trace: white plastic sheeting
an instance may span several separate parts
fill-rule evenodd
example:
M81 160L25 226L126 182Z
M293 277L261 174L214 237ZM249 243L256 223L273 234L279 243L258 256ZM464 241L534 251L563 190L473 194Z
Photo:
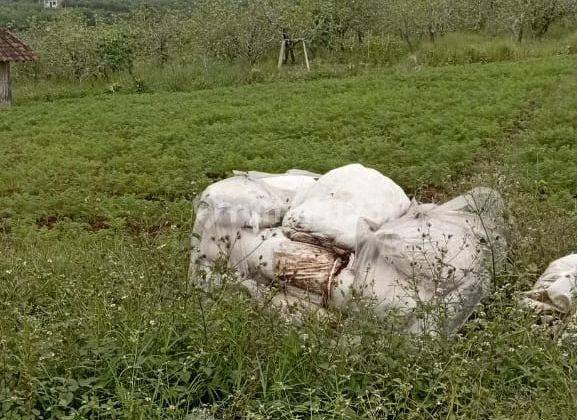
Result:
M195 222L195 232L209 232L214 225L223 228L251 228L257 231L261 229L277 225L281 222L288 206L274 190L261 182L248 177L238 176L220 181L208 187L201 195Z
M212 184L201 194L196 211L194 233L210 233L210 229L214 227L237 229L244 228L251 228L255 231L264 228L279 226L297 191L307 190L318 179L318 175L304 171L293 170L285 174L269 174L258 172L249 172L245 173L237 172L236 176Z
M310 172L296 169L292 169L283 174L274 174L252 171L244 172L238 171L234 171L234 175L243 176L254 181L257 180L273 190L276 194L280 196L283 202L290 204L294 199L297 192L307 190L321 175Z
M198 201L192 241L191 270L200 278L199 271L210 272L215 263L223 263L242 277L273 278L273 254L283 243L290 247L291 241L285 237L281 230L273 228L279 226L297 191L309 188L318 179L318 175L306 171L292 170L284 174L270 174L258 172L236 172L235 176L210 185L201 195Z
M377 313L384 315L397 310L413 319L410 329L415 331L444 329L451 331L460 327L489 289L492 271L504 261L506 241L502 229L504 225L502 200L496 192L486 189L476 189L441 206L414 205L406 215L377 227L366 222L360 224L354 265L352 271L355 277L353 287L356 296L363 296L370 299Z
M543 274L537 281L531 291L525 293L525 297L522 302L527 306L536 310L541 313L558 314L567 314L574 308L575 300L577 297L577 254L572 254L557 260L551 263Z
M410 207L410 200L397 184L377 171L358 164L351 164L331 171L324 175L308 189L300 191L296 196L289 211L284 218L283 225L286 235L294 239L305 240L307 234L317 242L323 244L333 244L338 247L350 250L355 248L358 219L365 218L378 225L399 217Z
M452 332L462 324L488 290L492 273L502 261L505 249L503 203L498 193L489 189L476 189L441 206L412 204L399 186L376 171L357 164L336 169L323 176L296 170L280 175L252 172L235 172L235 176L212 185L201 195L194 229L191 265L196 278L216 278L209 273L215 264L221 263L239 276L242 285L255 297L261 297L272 289L281 292L270 301L284 308L295 306L323 311L328 307L341 309L358 307L359 299L371 303L378 314L387 315L392 309L406 316L408 330L421 332L430 327L423 320L424 309L441 309L444 319L435 326Z

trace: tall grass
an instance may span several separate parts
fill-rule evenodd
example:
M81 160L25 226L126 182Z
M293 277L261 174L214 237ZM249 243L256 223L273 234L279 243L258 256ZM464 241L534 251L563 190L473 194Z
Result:
M509 38L501 37L492 38L473 33L467 34L449 34L433 43L425 42L418 47L413 56L417 64L424 66L436 66L460 64L483 63L509 61L521 61L533 58L558 55L573 54L574 35L567 35L559 39L546 39L539 41L532 41L521 43L516 42Z

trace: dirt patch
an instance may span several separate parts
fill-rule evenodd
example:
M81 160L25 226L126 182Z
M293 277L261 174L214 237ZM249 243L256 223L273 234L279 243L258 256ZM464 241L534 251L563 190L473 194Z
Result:
M42 216L36 219L36 226L40 228L44 228L51 229L62 219L60 216L52 215L45 215L47 216Z
M446 190L442 187L437 185L431 184L432 185L427 185L420 188L412 194L412 198L416 199L419 203L441 203L447 200L448 195Z

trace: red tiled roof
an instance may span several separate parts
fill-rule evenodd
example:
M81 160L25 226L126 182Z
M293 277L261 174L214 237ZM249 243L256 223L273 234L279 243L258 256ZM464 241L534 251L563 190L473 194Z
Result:
M31 48L6 29L0 27L0 62L17 61L28 61L35 60L39 57L31 50Z

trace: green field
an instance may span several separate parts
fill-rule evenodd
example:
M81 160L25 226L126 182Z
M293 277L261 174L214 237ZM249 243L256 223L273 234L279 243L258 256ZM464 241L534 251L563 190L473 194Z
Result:
M224 418L395 418L569 418L577 411L577 346L532 325L535 320L515 307L515 294L531 285L549 261L577 249L577 59L565 56L520 62L443 67L404 72L390 69L355 77L259 84L186 93L104 95L44 102L25 102L0 114L0 417L109 418L183 418L200 405ZM347 318L336 314L329 320L294 326L263 310L243 296L227 290L207 297L187 284L188 246L194 196L210 183L227 176L232 169L279 171L296 168L322 172L354 161L378 169L422 201L441 200L481 183L498 188L506 196L514 222L508 274L498 279L491 298L461 333L454 337L413 339L391 334L386 324L367 317Z

